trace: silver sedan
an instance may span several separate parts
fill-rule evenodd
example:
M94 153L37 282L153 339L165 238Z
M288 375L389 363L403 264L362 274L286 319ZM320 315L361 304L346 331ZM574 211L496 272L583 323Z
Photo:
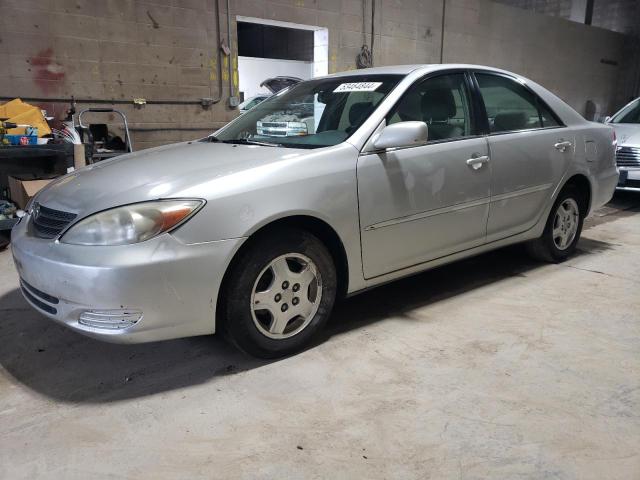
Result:
M615 129L617 136L617 148L616 153L617 163L620 173L618 188L628 190L640 191L640 98L636 98L611 117L606 117L608 118L604 121Z
M13 253L24 296L34 308L56 321L89 336L115 342L145 342L224 331L238 347L256 356L273 357L290 354L309 344L328 319L336 299L449 262L518 242L526 242L531 253L545 261L561 262L574 252L586 214L610 200L619 178L614 159L615 142L612 128L586 121L565 103L537 83L506 71L472 65L427 65L375 68L317 78L283 90L207 138L138 152L84 168L54 181L35 197L26 215L12 232Z

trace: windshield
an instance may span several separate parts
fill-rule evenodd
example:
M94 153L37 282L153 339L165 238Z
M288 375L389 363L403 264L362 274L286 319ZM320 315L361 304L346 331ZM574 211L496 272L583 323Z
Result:
M264 96L257 96L248 99L241 103L238 107L241 110L248 110L261 102L266 98L268 97Z
M625 107L619 112L611 119L611 123L637 124L640 123L640 98L634 101Z
M385 97L401 81L402 75L359 75L336 78L330 78L306 81L281 92L262 102L209 138L210 141L221 141L227 143L249 143L280 146L294 148L317 148L335 145L344 141L366 120Z

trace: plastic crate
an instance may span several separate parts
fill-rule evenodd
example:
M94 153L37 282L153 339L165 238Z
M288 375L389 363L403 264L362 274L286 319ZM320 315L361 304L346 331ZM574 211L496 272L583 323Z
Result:
M8 134L3 137L9 142L10 145L37 145L37 135L20 135Z

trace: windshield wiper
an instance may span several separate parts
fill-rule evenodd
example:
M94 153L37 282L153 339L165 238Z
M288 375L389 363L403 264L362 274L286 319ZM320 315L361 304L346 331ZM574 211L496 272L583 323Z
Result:
M222 143L233 144L256 145L274 147L282 147L282 145L277 143L266 142L262 142L253 140L245 139L235 139L233 140L222 140ZM218 139L215 140L219 141Z

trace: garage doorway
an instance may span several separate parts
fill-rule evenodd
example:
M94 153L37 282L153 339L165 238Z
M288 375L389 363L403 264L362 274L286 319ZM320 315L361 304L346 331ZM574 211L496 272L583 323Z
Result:
M259 95L267 95L272 93L267 86L260 86L265 80L275 77L292 77L306 80L314 77L328 74L328 29L320 27L248 17L237 16L239 89L241 101Z

